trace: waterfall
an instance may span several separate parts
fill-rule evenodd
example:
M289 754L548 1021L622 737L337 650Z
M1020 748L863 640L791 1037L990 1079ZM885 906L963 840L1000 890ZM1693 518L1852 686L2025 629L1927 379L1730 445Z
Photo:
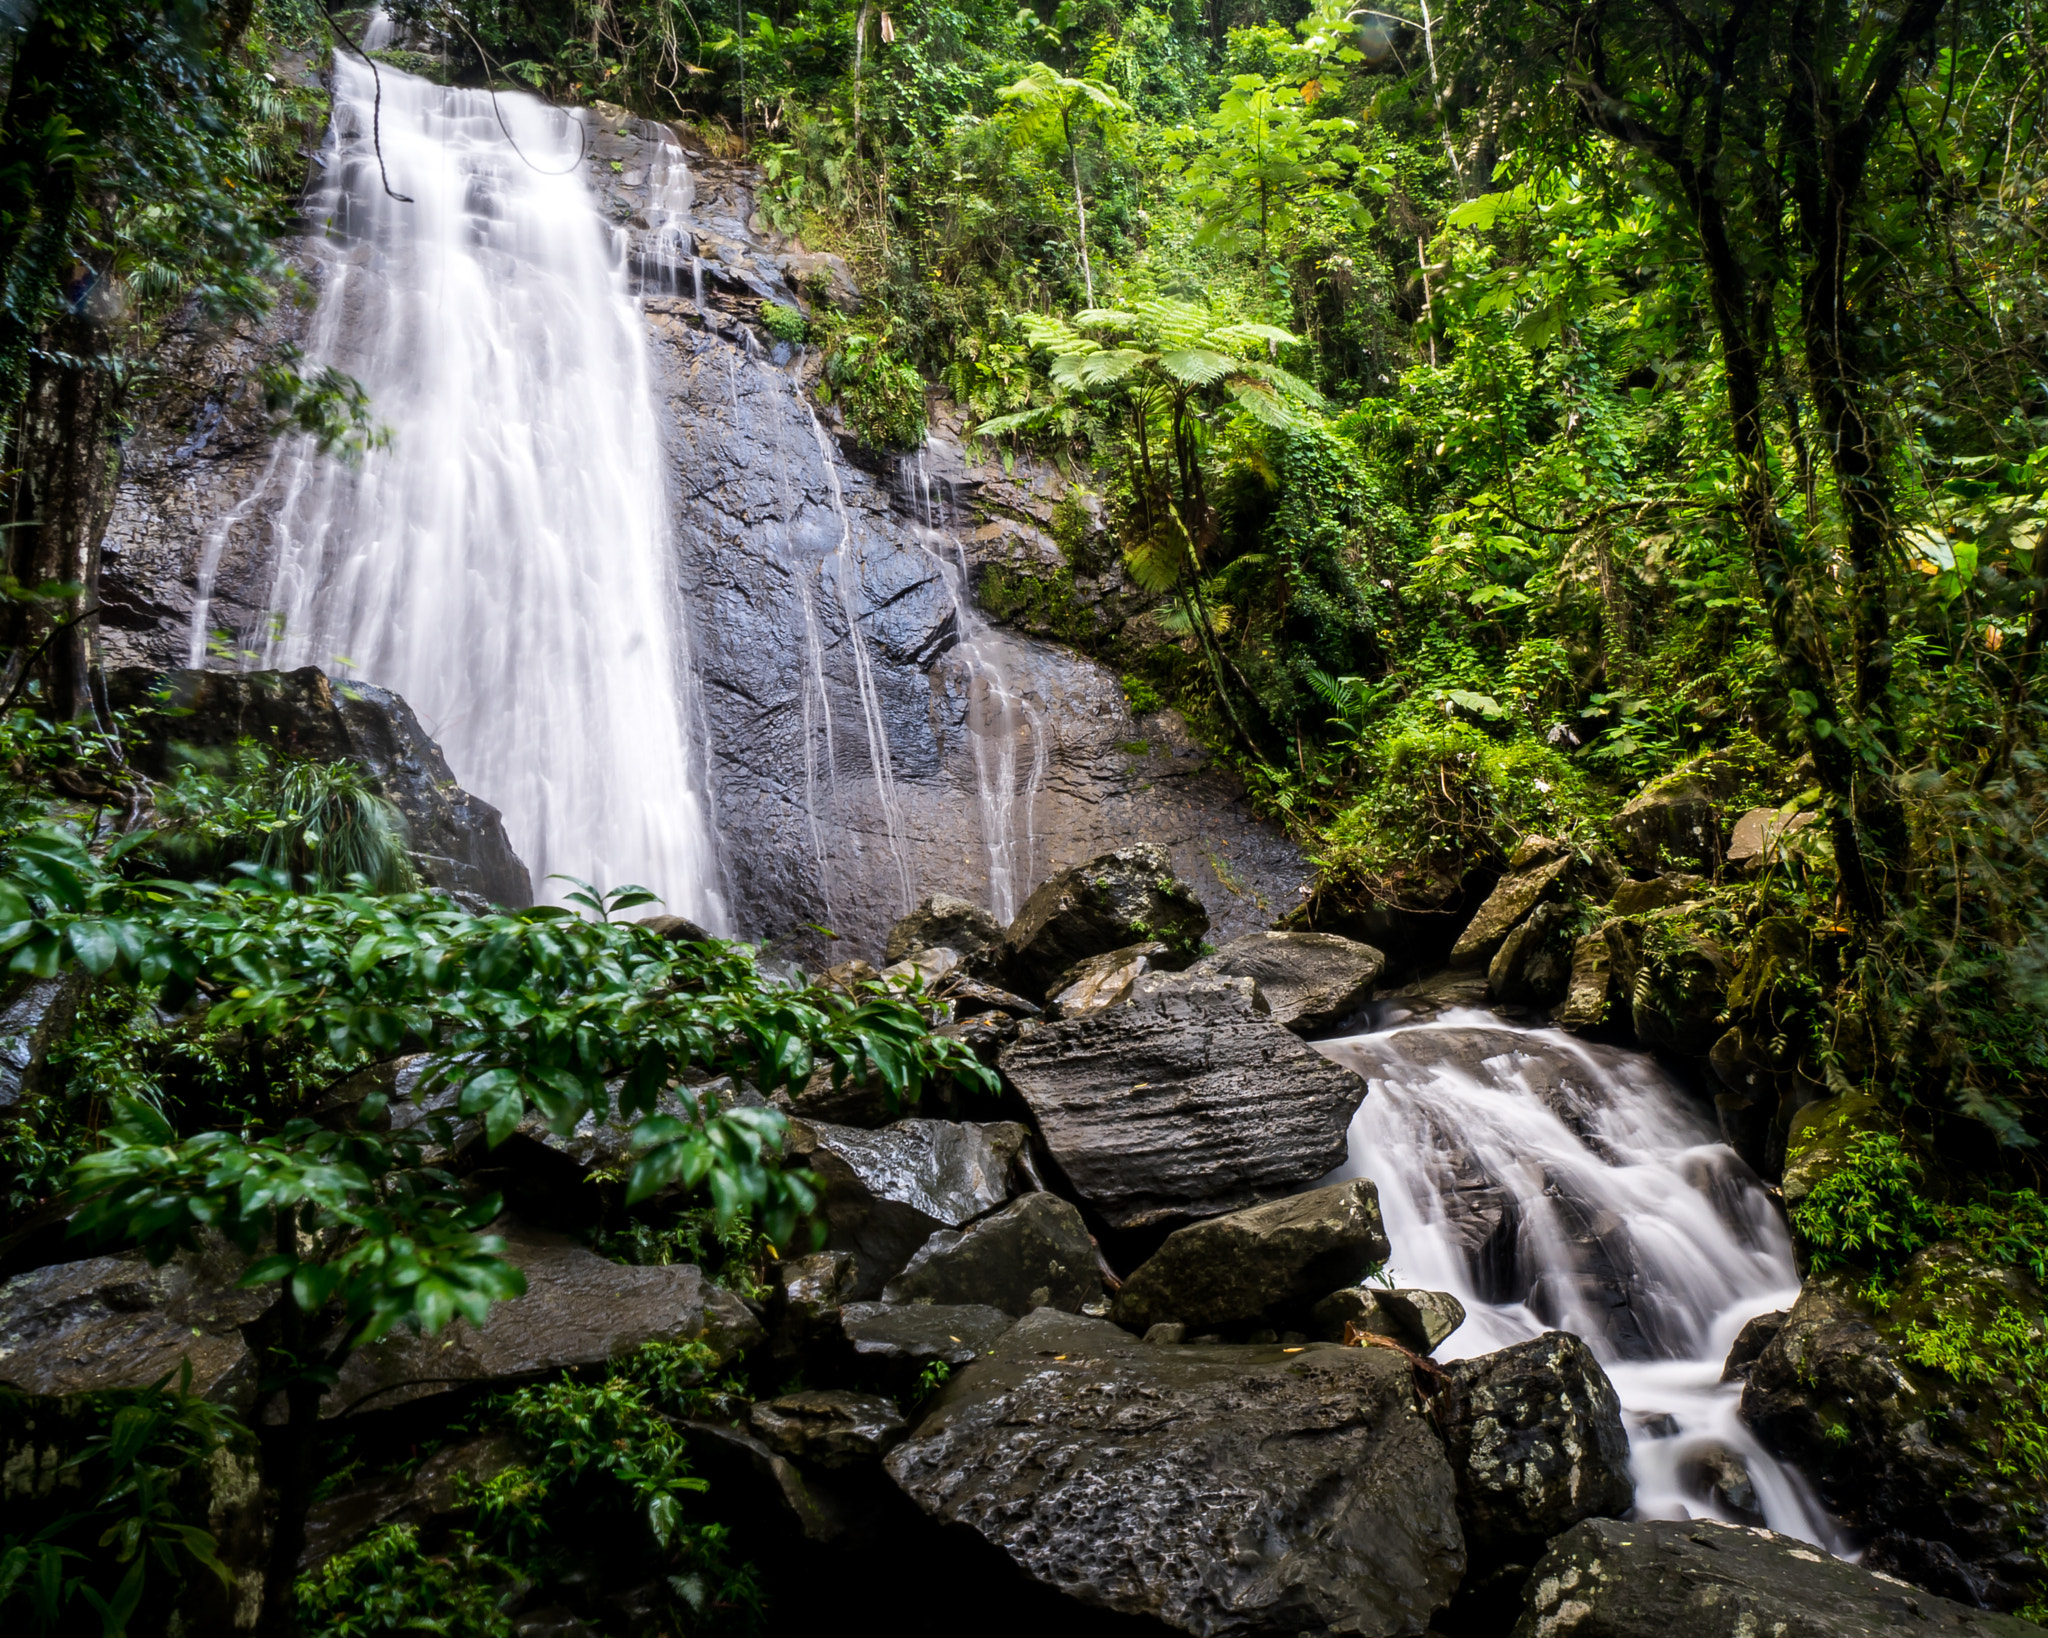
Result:
M967 684L966 719L976 771L979 817L988 872L988 908L999 923L1009 924L1032 885L1036 798L1048 771L1048 724L1046 715L1012 679L1024 670L1017 643L989 626L973 596L964 547L952 527L950 499L930 477L922 454L899 467L899 482L908 490L922 522L914 537L940 573L954 607L956 641L951 655L963 668ZM1019 796L1019 760L1029 750L1030 771Z
M276 548L271 631L259 634L264 665L315 665L397 690L431 728L464 786L498 806L538 889L552 872L651 888L670 910L724 928L700 759L689 735L691 683L646 338L618 245L601 222L583 177L578 119L523 96L446 88L382 68L381 142L390 198L371 142L373 83L368 65L344 55L334 63L334 115L307 253L325 266L306 353L361 380L392 441L350 470L296 438L281 444L262 482ZM689 177L676 154L663 194L664 226L689 208ZM209 640L203 602L191 632L195 664Z
M1740 1386L1718 1380L1727 1352L1744 1321L1795 1301L1799 1284L1787 1232L1760 1184L1649 1056L1583 1042L1560 1031L1516 1028L1485 1012L1465 1011L1314 1045L1367 1080L1370 1090L1351 1126L1348 1162L1327 1181L1363 1175L1377 1183L1398 1284L1451 1291L1468 1307L1468 1319L1440 1352L1447 1359L1484 1353L1555 1328L1581 1335L1607 1368L1625 1410L1641 1517L1707 1516L1767 1526L1840 1552L1845 1543L1799 1479L1773 1459L1736 1417Z

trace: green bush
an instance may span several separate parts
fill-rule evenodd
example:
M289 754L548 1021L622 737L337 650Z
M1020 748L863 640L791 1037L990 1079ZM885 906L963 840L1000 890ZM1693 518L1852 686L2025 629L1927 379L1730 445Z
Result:
M764 329L777 339L795 345L802 345L810 339L810 324L804 315L796 308L772 301L763 301L760 308L760 320Z
M1810 1252L1812 1273L1858 1267L1873 1271L1867 1293L1878 1300L1908 1259L1940 1237L1944 1226L1934 1205L1921 1195L1922 1166L1895 1134L1864 1131L1850 1142L1843 1163L1832 1170L1790 1212L1791 1224Z
M913 450L923 445L927 432L925 380L908 361L888 348L887 337L848 329L836 337L826 358L818 394L823 402L839 404L849 428L862 443L879 450Z

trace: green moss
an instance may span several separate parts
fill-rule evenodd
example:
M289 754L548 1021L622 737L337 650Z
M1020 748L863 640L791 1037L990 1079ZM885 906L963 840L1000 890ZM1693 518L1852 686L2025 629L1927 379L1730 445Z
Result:
M978 602L994 622L1022 629L1032 634L1078 645L1088 643L1097 633L1097 620L1093 611L1077 599L1072 569L1063 568L1048 575L1034 574L1002 564L992 564L983 572L978 585Z
M809 339L810 325L804 314L796 308L772 301L763 301L760 308L760 320L762 327L779 340L796 345L802 344Z
M1142 677L1126 673L1120 680L1129 707L1134 715L1144 715L1161 709L1167 703L1152 684Z

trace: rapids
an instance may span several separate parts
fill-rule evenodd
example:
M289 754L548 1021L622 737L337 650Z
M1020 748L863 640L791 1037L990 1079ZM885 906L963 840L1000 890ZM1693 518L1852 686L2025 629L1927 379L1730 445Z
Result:
M1393 1255L1388 1272L1397 1284L1453 1292L1469 1316L1438 1356L1467 1358L1558 1328L1583 1336L1608 1371L1624 1408L1641 1516L1759 1523L1842 1553L1847 1544L1797 1476L1774 1460L1738 1419L1739 1385L1719 1381L1729 1347L1748 1318L1792 1305L1800 1286L1787 1233L1763 1187L1652 1058L1467 1010L1411 1021L1391 1002L1371 1032L1313 1044L1366 1078L1370 1089L1350 1128L1348 1161L1326 1181L1362 1176L1376 1182Z

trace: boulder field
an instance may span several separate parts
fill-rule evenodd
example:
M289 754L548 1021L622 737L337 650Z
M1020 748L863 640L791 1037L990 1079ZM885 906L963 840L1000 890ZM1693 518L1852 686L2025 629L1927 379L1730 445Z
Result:
M778 1598L876 1573L877 1561L921 1566L896 1615L926 1625L978 1597L988 1628L1370 1638L1860 1634L1929 1622L1966 1633L2036 1630L1968 1606L2016 1601L1996 1554L2019 1496L1971 1489L1971 1474L1904 1459L1909 1411L1883 1398L1868 1440L1829 1438L1842 1405L1872 1388L1877 1335L1850 1295L1817 1281L1788 1315L1759 1316L1735 1346L1746 1416L1782 1450L1810 1453L1838 1510L1857 1488L1877 1545L1861 1568L1760 1529L1631 1520L1636 1495L1619 1399L1587 1344L1557 1330L1477 1357L1438 1361L1466 1317L1458 1298L1381 1278L1395 1255L1371 1180L1330 1181L1367 1085L1302 1039L1357 1016L1387 962L1377 949L1328 932L1262 932L1205 951L1206 914L1160 849L1137 844L1043 883L1007 928L960 901L928 900L889 934L883 971L851 962L827 981L917 983L938 1017L1001 1071L1000 1102L940 1088L919 1111L894 1110L879 1089L812 1086L787 1096L786 1159L817 1179L822 1246L772 1261L765 1290L727 1291L690 1264L624 1266L590 1249L624 1134L592 1125L563 1137L534 1124L487 1152L475 1122L452 1126L449 1166L503 1191L508 1254L527 1276L527 1293L429 1340L394 1334L353 1356L322 1407L363 1449L432 1451L411 1473L332 1485L310 1520L309 1570L394 1521L434 1534L460 1528L477 1486L524 1459L515 1437L473 1421L480 1391L602 1369L647 1342L691 1343L705 1372L741 1372L685 1430L692 1460ZM190 1358L193 1390L260 1426L273 1413L259 1378L268 1293L238 1290L239 1259L223 1244L152 1270L136 1256L38 1261L49 1240L10 1244L0 1318L0 1428L9 1522L43 1504L35 1479L70 1395L155 1381ZM1502 911L1465 942L1464 961L1496 963L1574 862L1536 849ZM393 1096L395 1124L425 1118L404 1059L321 1099L321 1119L351 1122L371 1089ZM520 1638L612 1630L552 1610ZM257 1543L243 1472L238 1531ZM1916 1533L1886 1519L1912 1509L1934 1522Z

